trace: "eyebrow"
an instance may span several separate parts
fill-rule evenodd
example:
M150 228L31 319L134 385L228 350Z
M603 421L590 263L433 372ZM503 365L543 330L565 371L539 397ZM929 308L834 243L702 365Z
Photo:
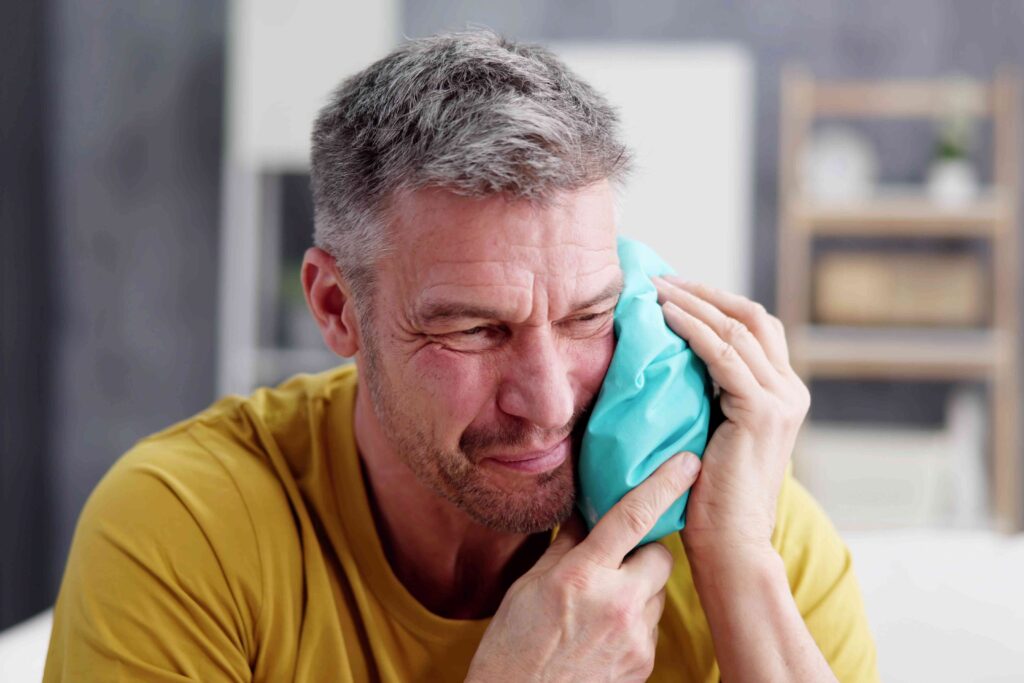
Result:
M467 319L502 319L503 311L492 307L454 302L433 302L425 305L416 317L421 324L431 323L435 324ZM574 312L582 311L612 299L617 299L625 286L620 275L593 297L577 303L570 309Z

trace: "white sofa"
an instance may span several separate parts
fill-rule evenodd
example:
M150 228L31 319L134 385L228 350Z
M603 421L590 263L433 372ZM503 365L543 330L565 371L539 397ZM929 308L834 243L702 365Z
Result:
M865 605L878 648L881 679L888 682L1024 682L1024 535L1011 536L975 531L916 530L910 531L844 533L853 554L855 566L865 598Z
M0 683L39 682L42 678L44 665L52 621L52 611L48 610L5 631L0 634Z

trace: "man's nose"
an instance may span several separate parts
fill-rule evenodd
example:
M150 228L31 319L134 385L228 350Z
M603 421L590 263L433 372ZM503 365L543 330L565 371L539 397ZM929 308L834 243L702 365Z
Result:
M504 412L527 420L542 429L553 430L563 428L571 420L575 407L575 397L570 375L570 367L552 330L548 328L532 331L514 344L515 352L506 369L498 397L498 406Z

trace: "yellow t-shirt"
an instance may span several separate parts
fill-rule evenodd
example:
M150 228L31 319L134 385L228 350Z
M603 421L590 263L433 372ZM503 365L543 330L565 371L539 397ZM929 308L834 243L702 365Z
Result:
M379 542L367 498L353 431L356 372L351 365L323 373L297 376L276 388L258 390L250 397L226 397L196 416L141 441L118 461L92 494L79 521L56 608L44 681L413 681L462 681L489 620L455 620L438 617L419 604L392 573ZM848 552L821 510L795 481L788 478L781 492L774 544L784 560L793 594L813 636L841 681L876 681L875 654ZM656 655L655 681L715 681L719 679L711 638L677 534L663 541L676 557Z

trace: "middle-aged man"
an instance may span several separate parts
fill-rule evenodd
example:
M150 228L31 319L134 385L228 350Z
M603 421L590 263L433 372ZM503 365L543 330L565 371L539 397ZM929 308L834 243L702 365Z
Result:
M618 503L589 534L573 511L580 434L615 349L612 315L623 281L617 258L613 196L628 160L610 105L548 52L480 31L411 41L343 84L314 124L312 162L317 246L307 252L301 276L309 306L328 347L356 364L219 401L205 412L139 442L101 482L82 513L59 597L46 672L46 681L635 681L866 681L875 679L875 654L847 551L824 515L786 471L791 449L808 405L808 393L790 368L782 326L759 306L741 297L676 280L657 280L666 321L705 361L720 390L723 418L702 459L680 453ZM685 531L631 552L660 514L692 484Z

